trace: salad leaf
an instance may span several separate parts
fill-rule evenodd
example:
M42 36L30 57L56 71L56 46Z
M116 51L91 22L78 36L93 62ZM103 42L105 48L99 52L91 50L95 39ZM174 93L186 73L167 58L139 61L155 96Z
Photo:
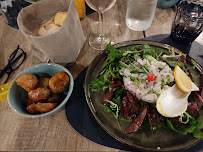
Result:
M203 128L203 114L200 114L198 118L197 119L197 124L195 130L192 132L194 137L196 138L203 139L203 132L201 131Z
M108 107L103 105L104 104L99 104L99 105L104 111L108 113L111 112L113 111Z
M122 56L125 51L126 50L117 50L116 48L112 47L111 48L110 42L107 46L107 48L106 52L109 53L109 54L104 64L102 69L104 69L102 71L106 68L115 60L121 58L119 57L123 57Z
M155 58L150 55L146 55L146 59L150 61L150 62L155 61L157 61Z
M121 118L122 121L128 122L132 122L132 119L131 118L127 119L125 118Z
M180 66L179 67L183 69L184 68L184 64L182 62L176 61L167 61L166 59L165 63L166 61L169 65L170 66L174 68L175 68L176 65Z
M112 77L116 78L120 78L119 69L120 71L120 69L116 63L116 65L110 64L109 67L109 69L108 69Z
M184 63L177 61L168 60L162 57L161 57L163 61L164 61L168 64L169 64L170 67L175 68L176 64L177 65L182 69L185 70L185 68Z
M120 101L121 103L121 98L124 91L124 87L123 86L119 86L115 88L114 91L114 96L112 100L112 101L118 105L119 105Z
M195 69L195 68L197 64L194 60L191 60L193 64L193 66L186 68L185 71L189 71L191 69Z
M179 53L181 54L175 54L175 52L174 48L172 48L171 53L171 55L164 55L161 57L168 58L178 58L182 56L186 56L187 55L181 52ZM169 51L170 51L170 50L169 49Z
M195 119L196 118L194 118L187 113L186 115L190 117L188 118L190 118L188 123L187 124L183 124L179 123L178 125L173 125L171 121L168 119L167 120L167 124L168 128L172 129L172 130L181 133L179 134L184 134L184 135L188 133L192 133L196 128L197 122Z
M110 76L107 72L106 74L102 75L98 78L92 80L89 86L91 89L91 91L99 91L105 89L103 88L107 88L113 84L114 82L109 80Z
M144 56L150 55L151 56L157 60L164 52L164 54L168 54L169 53L165 50L157 47L150 46L146 44L144 44L143 47L144 52L143 53Z
M140 51L136 50L135 47L131 47L127 48L123 54L123 56L126 56L130 54L138 54ZM130 55L130 56L131 56L132 55Z
M118 114L115 114L109 107L102 105L104 104L99 104L100 108L101 106L102 108L105 112L110 113L111 112L116 119L116 121L120 129L122 130L122 129L118 120Z

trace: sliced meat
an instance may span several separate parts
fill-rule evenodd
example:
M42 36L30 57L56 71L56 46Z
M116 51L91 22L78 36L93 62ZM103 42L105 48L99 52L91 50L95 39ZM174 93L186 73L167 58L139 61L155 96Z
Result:
M128 134L131 133L136 132L140 127L147 113L148 106L146 105L140 113L135 119L134 117L131 123L128 128L127 128L125 132Z

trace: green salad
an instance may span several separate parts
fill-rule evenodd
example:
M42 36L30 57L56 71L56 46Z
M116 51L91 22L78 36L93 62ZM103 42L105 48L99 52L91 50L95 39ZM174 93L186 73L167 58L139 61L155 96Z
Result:
M104 91L104 94L101 100L100 106L105 112L113 114L118 124L118 126L128 134L144 129L149 129L153 130L161 128L166 128L184 135L190 133L196 138L203 139L203 110L201 94L203 86L203 74L196 77L192 76L190 71L196 67L196 62L193 61L193 66L189 67L185 66L186 60L186 55L182 53L177 54L172 50L168 50L145 44L132 46L124 49L118 50L108 44L106 50L105 50L108 55L98 76L90 82L89 86L91 91ZM201 79L201 84L198 91L194 91L189 95L185 111L181 114L175 117L168 117L164 115L165 112L161 113L157 111L156 103L160 96L165 91L171 88L175 85L174 74L174 67L179 66L189 77L193 82L196 78ZM179 105L174 102L167 108L175 107L176 105L176 109L170 109L174 112L182 107L177 107ZM124 121L130 125L126 128L121 128L120 121Z

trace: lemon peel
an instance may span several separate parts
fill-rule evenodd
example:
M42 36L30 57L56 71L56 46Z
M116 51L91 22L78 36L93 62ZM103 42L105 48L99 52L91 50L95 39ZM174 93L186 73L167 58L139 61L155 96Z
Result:
M191 80L187 75L179 66L175 66L174 73L174 75L175 81L177 85L181 90L182 91L186 93L193 91L198 91L199 89Z
M8 91L10 86L12 82L13 81L9 81L9 82L0 86L0 102L6 100L7 98Z

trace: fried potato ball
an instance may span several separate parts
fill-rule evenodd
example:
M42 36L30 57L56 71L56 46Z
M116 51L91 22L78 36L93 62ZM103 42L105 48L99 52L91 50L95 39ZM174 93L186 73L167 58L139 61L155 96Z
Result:
M37 102L39 103L34 103L28 106L27 109L28 113L34 114L39 113L43 113L48 112L55 108L57 105L57 103L45 103Z
M32 74L24 74L20 76L16 79L16 83L27 91L29 92L30 91L36 88L38 83L38 80L36 76Z
M57 94L53 94L52 96L48 98L47 102L54 103L59 103L60 101L60 99L58 95Z
M48 88L49 86L49 79L51 78L47 77L41 77L40 79L39 77L38 83L38 87L44 87Z
M39 102L44 101L48 99L51 92L50 89L46 88L38 87L40 88L34 89L36 90L31 90L29 93L28 91L28 95L29 99L30 99L34 102Z
M27 106L33 103L35 103L27 96L26 100L25 101Z
M50 78L49 83L49 87L53 93L58 94L64 92L68 90L69 82L69 77L65 72L61 71L55 74L55 75Z

